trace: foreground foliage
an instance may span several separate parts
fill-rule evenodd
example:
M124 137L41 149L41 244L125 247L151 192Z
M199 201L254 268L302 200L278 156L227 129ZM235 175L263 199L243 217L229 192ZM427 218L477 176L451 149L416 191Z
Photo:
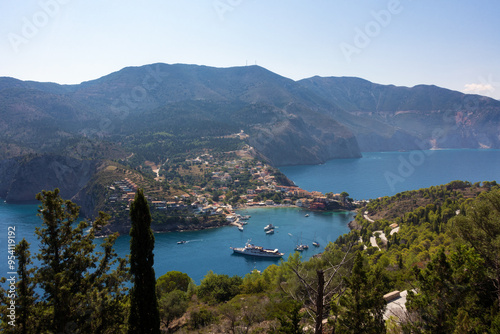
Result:
M450 184L407 192L371 201L363 210L372 221L363 214L356 217L358 228L328 244L322 254L303 262L298 252L276 265L271 265L262 272L254 271L242 277L208 273L197 287L187 274L173 271L166 273L157 280L156 288L150 296L143 295L143 302L154 308L157 301L162 331L173 333L401 333L500 333L499 291L500 189L496 183L471 184L467 182L455 181ZM40 197L43 204L40 212L44 220L44 227L38 231L42 245L38 255L39 267L34 267L28 244L24 241L17 246L19 269L16 332L59 332L104 333L132 331L126 320L129 301L122 283L127 279L124 260L116 258L112 246L115 236L105 239L103 254L94 253L93 234L106 222L107 216L100 214L88 234L82 232L88 228L88 222L75 223L78 210L74 204L60 200L57 193L45 192ZM408 292L406 310L390 319L384 294L395 290ZM147 205L138 212L134 205L133 214L148 221ZM2 312L7 309L6 291L2 291ZM150 250L139 258L152 260L151 247L142 247ZM140 229L149 237L143 245L154 244L146 229ZM12 331L4 317L2 325L5 331ZM136 266L142 261L133 256L131 260ZM370 238L374 238L379 248L371 246ZM154 288L154 281L143 285Z
M3 318L2 327L6 332L29 333L116 333L123 332L125 327L124 321L127 313L127 297L124 283L127 279L126 261L117 257L112 247L118 235L112 235L104 239L101 252L95 252L95 235L107 222L108 217L103 213L92 223L84 220L78 221L79 208L70 201L64 201L59 195L59 189L52 191L44 191L36 197L42 202L38 214L43 220L42 228L37 228L36 232L40 240L39 253L35 256L40 265L34 267L28 243L24 239L17 245L17 254L19 261L19 278L17 282L18 296L17 326L10 326L7 319ZM6 314L5 310L9 302L4 291L2 291L2 314ZM41 296L35 291L41 291Z
M128 333L160 333L160 322L158 304L156 296L156 285L155 272L153 267L154 261L154 255L153 253L155 240L153 232L150 227L151 225L151 216L148 204L141 189L136 192L134 201L131 202L130 209L130 215L132 223L130 231L130 271L132 278L134 284L130 292L130 313L128 321Z

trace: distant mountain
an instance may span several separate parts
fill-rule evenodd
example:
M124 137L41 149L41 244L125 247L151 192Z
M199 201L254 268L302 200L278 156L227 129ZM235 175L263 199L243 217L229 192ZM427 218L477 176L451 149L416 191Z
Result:
M77 142L81 137L103 139L112 143L123 143L138 133L172 132L175 136L188 134L222 136L243 130L250 135L248 141L263 158L276 165L314 163L319 163L329 159L360 157L360 152L356 140L350 130L319 110L335 108L295 82L257 66L221 69L202 66L154 64L140 67L129 67L96 80L70 86L59 86L54 84L25 82L9 78L0 78L0 112L3 117L0 121L0 127L6 131L0 137L5 146L14 142L25 150L48 152L59 147L62 140ZM134 145L128 145L133 152Z
M498 133L500 122L500 101L477 95L468 95L434 86L416 86L412 88L375 84L359 78L315 77L298 81L291 80L257 66L222 68L177 64L154 64L138 67L128 67L98 79L75 85L63 85L25 81L9 78L0 78L0 154L9 158L28 153L61 153L73 156L83 142L92 142L91 146L107 147L103 152L134 152L150 159L160 161L165 159L161 152L195 138L217 138L244 130L249 136L246 141L263 158L276 165L321 163L329 159L360 157L362 151L408 150L436 147L443 148L500 148ZM103 150L99 148L92 156L97 159ZM182 142L172 143L173 138L181 138ZM158 133L163 133L163 140L158 140Z
M317 95L353 115L356 119L343 118L331 113L336 120L350 128L355 135L362 151L388 151L401 149L405 150L423 148L500 148L500 139L498 135L500 127L500 101L483 96L466 94L430 85L419 85L412 88L375 84L359 78L313 77L298 82L306 88L314 91Z

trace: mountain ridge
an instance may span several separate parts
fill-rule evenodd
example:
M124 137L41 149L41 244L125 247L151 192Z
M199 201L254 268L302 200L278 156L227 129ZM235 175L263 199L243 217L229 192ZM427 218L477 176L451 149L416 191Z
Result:
M250 134L250 140L258 151L266 151L265 157L274 165L320 163L332 158L359 157L362 151L404 150L422 148L449 148L500 147L498 138L493 132L499 122L496 111L500 110L500 101L477 95L465 94L432 85L418 85L411 87L377 84L357 77L324 77L316 76L296 81L282 76L257 65L221 68L199 65L153 63L149 65L127 67L99 78L72 85L26 81L5 77L0 77L0 101L5 101L2 114L17 119L16 128L28 117L35 117L37 122L48 122L52 132L75 138L92 136L107 139L128 131L139 115L157 110L168 110L169 106L184 105L190 110L192 101L206 101L216 109L231 105L254 110L258 108L272 110L273 115L265 126L257 121L246 129ZM271 149L273 139L279 139L282 133L273 133L275 124L292 127L300 123L289 121L298 117L305 122L301 129L294 128L295 134L303 134L304 145L310 145L312 140L319 147L314 150L328 153L311 155L302 160L299 156L292 159L276 158L273 154L279 153ZM350 152L339 154L330 146L323 146L320 139L332 131L347 139ZM443 130L448 138L438 145L429 128ZM234 119L238 111L233 109L220 116ZM200 116L211 118L205 110L197 110ZM30 132L27 126L17 133ZM11 125L4 121L0 126L7 128ZM76 130L71 119L80 123ZM102 124L113 123L113 130ZM23 144L21 139L16 138L16 144ZM325 121L330 127L321 128ZM44 102L37 105L36 100Z
M95 166L106 159L120 161L137 170L148 160L160 165L168 161L178 163L210 151L229 152L247 147L254 156L275 166L322 163L331 159L361 157L363 151L389 151L437 148L500 148L500 101L477 95L469 95L430 85L407 87L377 84L361 78L345 77L313 77L295 81L258 66L218 68L196 65L154 63L149 65L128 67L99 78L74 85L63 85L0 77L0 170L5 171L0 186L3 196L15 201L32 200L22 188L29 189L28 182L49 188L60 187L61 171L79 181L69 186L67 198L80 192L96 172ZM47 176L55 184L37 182L37 173ZM21 164L15 161L33 161L29 164ZM28 158L34 154L40 158Z

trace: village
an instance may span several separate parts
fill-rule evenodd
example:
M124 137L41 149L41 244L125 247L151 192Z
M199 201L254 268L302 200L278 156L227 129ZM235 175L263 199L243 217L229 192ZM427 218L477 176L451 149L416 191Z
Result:
M347 193L330 193L324 194L317 191L307 191L296 186L275 168L258 160L246 158L222 160L215 158L209 154L204 154L192 159L186 159L184 163L178 167L182 174L176 174L170 173L171 181L164 176L163 182L171 182L178 179L178 175L185 179L187 175L195 174L200 175L193 184L174 185L169 192L154 190L143 185L144 181L134 179L133 174L120 180L115 181L108 186L109 193L106 199L106 204L116 210L123 210L128 211L137 189L144 188L152 211L169 216L222 216L230 223L238 224L238 217L236 210L248 207L294 206L313 211L338 210L354 209L358 202L352 200ZM162 181L155 178L157 185Z

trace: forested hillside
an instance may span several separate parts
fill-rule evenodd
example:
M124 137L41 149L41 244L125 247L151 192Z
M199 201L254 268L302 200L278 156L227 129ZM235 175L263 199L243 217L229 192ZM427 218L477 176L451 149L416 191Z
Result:
M48 163L31 166L47 175L53 173L52 166L66 157L82 160L93 160L92 165L102 164L105 160L123 163L142 172L141 166L150 163L167 170L177 163L205 154L236 151L245 148L252 156L273 166L322 163L330 159L347 158L361 158L361 151L390 151L437 148L500 148L498 136L500 102L483 96L463 94L434 86L399 87L375 84L359 78L312 78L296 81L281 76L258 66L222 68L180 64L171 65L159 63L136 67L128 67L100 78L76 85L62 85L19 80L12 78L0 78L0 170L9 171L0 175L0 196L18 201L32 201L36 193L27 188L12 187L16 174L10 169L20 161L32 160L33 153ZM63 186L48 177L49 189ZM70 164L63 164L65 168L72 168ZM77 175L78 180L88 176Z
M500 260L500 187L494 182L472 183L456 180L448 184L404 193L371 201L355 216L359 229L344 235L326 246L322 254L304 262L297 252L285 261L270 266L262 272L254 271L244 277L221 275L210 271L198 286L183 272L167 272L156 283L158 306L163 331L174 333L498 333L500 329ZM75 300L63 299L69 309L57 319L66 319L72 327L91 316L93 320L85 328L100 329L102 333L126 332L127 328L123 315L127 313L129 295L120 287L128 278L124 264L107 276L99 271L100 278L114 283L108 288L82 279L91 289ZM23 275L18 285L29 289L20 290L19 304L23 307L19 324L28 329L50 329L53 307L61 305L48 303L34 292L33 286L50 287L47 276L31 274L51 268L34 268L26 244L21 244L16 250L24 259ZM80 235L87 226L84 222L70 235L76 248L82 247ZM390 305L390 294L406 296L406 307ZM97 303L116 316L110 317L92 311ZM106 254L113 260L111 249L114 240L112 236L106 240ZM100 214L96 228L100 228L107 218ZM3 309L8 307L7 293L2 293ZM82 261L85 254L64 253ZM84 303L89 312L76 312ZM90 301L83 298L87 293L93 293ZM3 328L8 329L8 319L4 318ZM59 277L69 274L63 268ZM41 235L49 233L45 228Z

